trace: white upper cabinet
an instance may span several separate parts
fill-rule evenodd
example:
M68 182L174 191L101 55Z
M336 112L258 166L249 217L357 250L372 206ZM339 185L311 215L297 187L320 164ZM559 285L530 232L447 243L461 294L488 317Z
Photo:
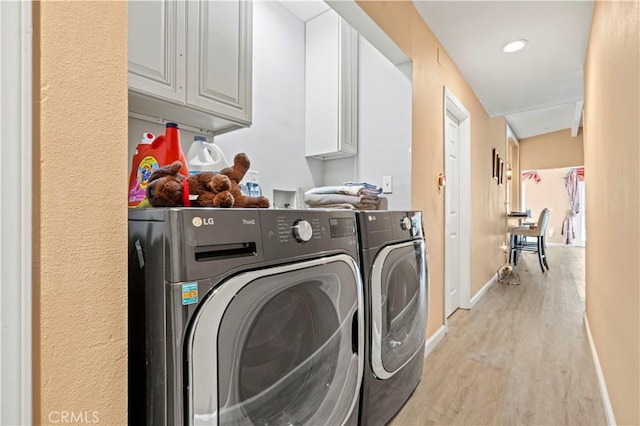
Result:
M187 103L205 109L215 111L227 117L249 123L251 119L251 68L252 9L250 1L190 1L188 5L188 15L191 24L188 29L188 67Z
M358 33L333 10L329 10L306 22L305 79L306 103L305 148L306 156L327 159L357 155L357 115Z
M205 1L163 0L159 1L129 1L128 6L128 29L129 111L131 115L153 121L173 121L215 133L221 133L251 124L252 2L243 0Z
M135 89L158 96L180 102L184 101L185 71L186 67L185 56L186 39L185 34L185 3L174 1L129 1L128 6L128 67L129 87Z

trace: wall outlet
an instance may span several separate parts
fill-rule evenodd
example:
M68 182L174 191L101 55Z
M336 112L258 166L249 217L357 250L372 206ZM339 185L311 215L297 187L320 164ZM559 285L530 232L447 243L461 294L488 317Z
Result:
M383 182L382 186L383 190L383 193L392 193L393 191L393 177L391 176L383 176Z
M257 171L253 171L249 170L251 171L247 171L244 177L244 183L252 183L259 184L259 172Z

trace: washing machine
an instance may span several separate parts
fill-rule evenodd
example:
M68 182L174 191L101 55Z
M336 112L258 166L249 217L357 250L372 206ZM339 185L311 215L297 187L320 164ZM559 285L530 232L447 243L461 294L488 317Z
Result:
M326 211L250 209L160 208L129 210L129 424L134 425L349 425L357 425L360 389L364 365L364 316L362 283L359 268L354 213L346 211Z
M428 275L427 254L423 231L421 211L360 211L356 213L360 246L360 257L365 297L365 366L361 396L359 425L386 425L404 405L420 381L423 370L428 302Z

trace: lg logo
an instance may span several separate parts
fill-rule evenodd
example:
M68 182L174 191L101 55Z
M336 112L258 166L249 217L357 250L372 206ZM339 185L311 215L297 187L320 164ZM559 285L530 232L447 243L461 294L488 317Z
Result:
M192 220L192 224L196 227L213 225L215 223L213 218L206 218L194 217Z

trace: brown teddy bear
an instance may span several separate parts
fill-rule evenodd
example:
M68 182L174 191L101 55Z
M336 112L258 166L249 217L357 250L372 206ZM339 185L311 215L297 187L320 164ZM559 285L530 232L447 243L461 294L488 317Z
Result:
M147 200L152 207L176 207L180 206L209 207L268 208L270 204L269 200L263 196L253 197L243 195L240 190L239 183L249 169L251 163L245 153L239 153L234 158L234 166L223 169L220 173L204 171L186 177L178 173L183 164L179 161L155 170L150 176L147 187Z
M251 208L267 208L271 205L269 201L265 196L253 197L243 195L240 189L239 183L244 177L250 166L250 162L245 153L239 153L234 158L234 162L233 166L224 169L219 172L223 175L225 175L231 180L231 187L230 191L235 201L233 207L240 208L246 207Z
M180 161L176 161L171 164L155 170L150 176L146 190L149 204L154 207L176 207L180 206L209 207L232 207L234 203L234 198L230 191L232 184L227 176L214 172L202 172L186 177L178 172L183 166Z

